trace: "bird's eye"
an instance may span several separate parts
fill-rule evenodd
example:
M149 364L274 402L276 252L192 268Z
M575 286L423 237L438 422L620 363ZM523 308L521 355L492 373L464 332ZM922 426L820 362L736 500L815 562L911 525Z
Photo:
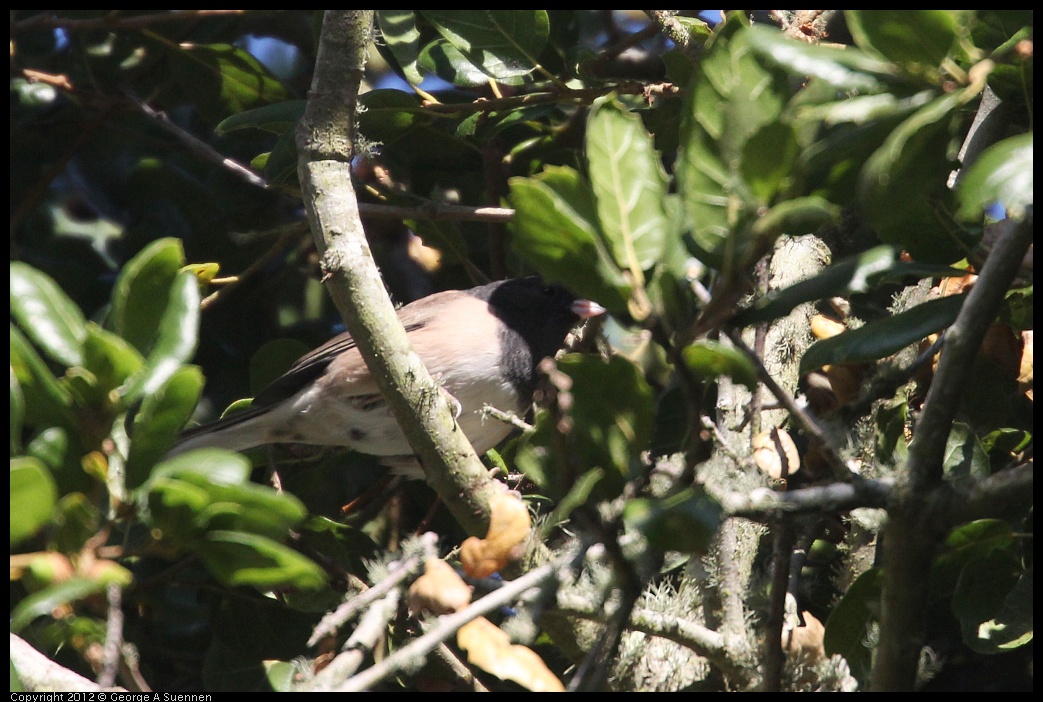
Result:
M552 286L543 286L542 291L543 295L549 298L553 298L556 294L556 289Z

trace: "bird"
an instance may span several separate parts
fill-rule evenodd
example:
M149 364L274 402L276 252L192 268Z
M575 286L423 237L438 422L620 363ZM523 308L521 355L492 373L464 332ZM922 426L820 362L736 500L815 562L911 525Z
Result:
M448 396L459 426L481 456L511 434L512 426L482 413L486 405L524 415L528 411L538 379L537 366L543 358L554 355L564 344L567 334L582 321L606 312L598 303L577 297L560 285L545 283L537 276L501 280L469 289L438 292L401 307L396 311L419 357ZM390 468L416 466L412 450L349 333L345 331L297 360L288 371L257 394L249 408L183 432L167 459L197 448L212 447L241 451L264 445L285 443L348 448L377 457Z

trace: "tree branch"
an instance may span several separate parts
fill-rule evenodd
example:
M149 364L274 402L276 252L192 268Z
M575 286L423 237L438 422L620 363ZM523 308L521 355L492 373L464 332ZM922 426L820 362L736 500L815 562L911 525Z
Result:
M942 473L945 447L966 380L987 328L991 324L1011 282L1017 274L1023 257L1032 241L1031 220L1017 223L994 247L955 322L947 329L945 345L911 445L907 469L910 483L890 513L890 519L884 531L884 574L881 601L880 639L872 675L872 690L910 690L914 686L920 653L925 637L929 595L927 579L923 577L923 569L933 558L945 531L931 516L930 503L945 487Z
M299 177L309 220L320 253L327 288L399 424L425 468L428 480L463 527L472 534L484 534L487 526L487 499L496 488L460 429L438 387L412 347L384 287L363 230L351 177L357 98L372 28L372 11L327 11L324 17L312 87L306 110L298 127Z

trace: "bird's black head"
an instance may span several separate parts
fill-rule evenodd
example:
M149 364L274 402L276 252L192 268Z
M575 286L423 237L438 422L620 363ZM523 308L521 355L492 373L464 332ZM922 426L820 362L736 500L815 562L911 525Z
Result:
M502 352L501 366L505 377L521 392L530 393L535 385L537 364L545 357L554 355L561 347L569 331L583 318L598 314L603 310L595 304L578 298L562 286L547 284L537 277L526 277L495 282L472 289L471 294L488 302L491 309L504 326L500 333Z

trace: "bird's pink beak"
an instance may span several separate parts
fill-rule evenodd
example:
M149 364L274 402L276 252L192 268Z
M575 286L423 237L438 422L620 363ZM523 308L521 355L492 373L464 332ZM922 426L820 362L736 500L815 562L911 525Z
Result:
M585 299L578 299L573 302L571 306L571 311L582 319L586 319L606 313L606 309L598 303Z

